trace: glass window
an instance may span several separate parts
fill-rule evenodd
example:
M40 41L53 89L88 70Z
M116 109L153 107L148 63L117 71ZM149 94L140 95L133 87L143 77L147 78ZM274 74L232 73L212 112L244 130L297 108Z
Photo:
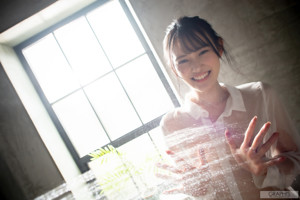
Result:
M100 45L98 44L97 39L90 28L88 23L84 17L80 17L80 18L60 28L53 32L57 40L73 70L77 77L80 81L82 85L84 85L92 81L111 70L111 67Z
M51 103L57 100L65 95L70 93L76 89L79 88L79 84L74 73L71 69L66 59L60 49L53 35L54 34L49 34L40 40L29 46L22 51L31 69L39 83L41 87L49 102Z
M109 139L108 139L91 106L82 91L79 91L69 96L52 105L55 112L79 154L81 158L82 157L102 146L109 143Z
M120 83L114 73L110 73L110 74L100 79L94 83L90 85L85 88L87 95L99 116L105 128L112 140L114 140L142 125L133 107L125 93Z
M21 48L22 53L29 66L29 71L33 72L35 79L38 83L37 87L47 98L47 106L55 115L54 120L58 120L77 152L80 158L85 157L91 152L101 147L111 143L121 138L128 138L118 143L119 146L141 135L147 132L143 128L146 124L158 119L174 106L171 100L174 96L165 90L166 79L154 69L156 60L149 60L150 49L146 52L140 40L137 36L122 7L118 1L109 1L94 9L87 11L72 21L52 29L43 37ZM159 123L151 125L148 131L156 127Z
M141 54L145 51L141 43L136 34L123 10L118 1L112 1L87 14L87 18L104 49L113 66L113 67L117 67L127 62L132 59Z
M145 54L117 70L116 70L118 75L130 97L139 115L144 123L148 122L170 110L173 106L170 98L163 86L150 60L146 54Z
M22 61L43 101L50 115L81 171L85 172L91 168L100 179L104 177L115 170L122 175L123 192L117 196L123 199L136 197L140 193L140 189L157 183L148 171L144 169L143 174L138 174L133 171L129 172L126 161L134 166L129 170L145 168L145 164L153 167L156 160L162 158L158 150L162 151L158 146L163 146L159 133L158 127L161 116L176 105L179 105L161 70L150 49L141 35L136 33L138 27L132 28L135 23L128 20L129 11L124 2L120 4L121 1L97 1L94 5L76 14L71 20L62 22L54 26L37 36L19 45L15 49ZM98 160L91 161L89 154L100 148L111 145L126 153L126 160L121 156L108 158L115 163L107 166L101 164ZM107 194L109 198L116 199L116 193ZM127 9L126 15L123 9Z

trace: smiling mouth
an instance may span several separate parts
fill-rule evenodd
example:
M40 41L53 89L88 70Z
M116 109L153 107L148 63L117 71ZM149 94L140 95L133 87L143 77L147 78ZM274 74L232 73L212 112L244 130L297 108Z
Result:
M207 78L211 72L212 71L207 71L206 73L199 75L201 76L193 77L192 80L197 81L201 81Z

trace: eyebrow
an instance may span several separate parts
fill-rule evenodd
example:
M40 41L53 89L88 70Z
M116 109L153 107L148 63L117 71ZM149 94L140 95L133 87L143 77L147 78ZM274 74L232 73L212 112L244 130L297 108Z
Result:
M179 56L174 60L177 61L186 56L186 54Z
M177 61L186 56L187 54L184 54L177 57L176 57L175 61ZM198 49L192 52L195 52L200 50L206 47L209 47L209 45L206 45L199 48ZM190 53L191 53L191 52ZM188 53L189 54L189 53Z

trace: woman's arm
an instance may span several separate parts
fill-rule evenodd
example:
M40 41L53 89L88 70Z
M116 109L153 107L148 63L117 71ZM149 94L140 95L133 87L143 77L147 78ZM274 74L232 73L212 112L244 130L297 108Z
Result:
M300 137L283 105L274 90L269 85L261 84L262 91L264 98L264 102L260 102L265 115L267 116L267 120L271 121L272 125L267 122L260 130L255 137L253 132L255 125L255 118L251 121L245 135L244 141L240 147L236 147L230 137L229 133L225 134L230 147L238 163L243 164L241 165L253 174L254 182L258 188L275 187L283 189L291 185L297 175L300 174L300 156L299 149ZM268 129L273 129L274 132L267 133ZM254 136L253 143L249 143Z

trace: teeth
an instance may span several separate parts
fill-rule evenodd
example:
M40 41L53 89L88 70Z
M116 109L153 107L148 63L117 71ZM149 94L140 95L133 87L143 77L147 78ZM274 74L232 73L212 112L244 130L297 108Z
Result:
M205 78L207 75L208 77L209 72L206 73L200 76L196 77L193 78L196 80L201 80Z

